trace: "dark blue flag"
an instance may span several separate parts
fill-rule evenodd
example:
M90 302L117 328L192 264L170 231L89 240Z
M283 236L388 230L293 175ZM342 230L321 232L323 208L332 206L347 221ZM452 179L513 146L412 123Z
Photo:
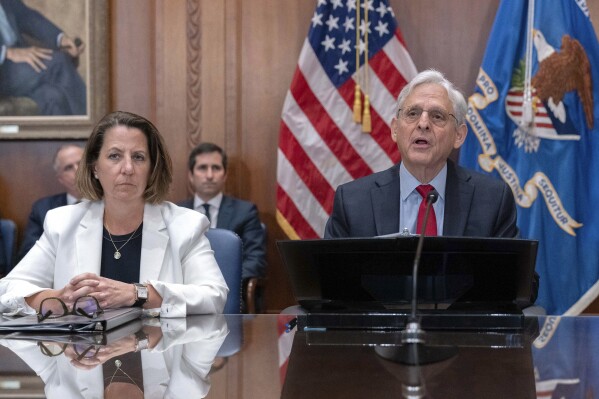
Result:
M469 135L461 151L460 160L463 165L493 174L505 180L511 187L518 205L518 223L523 238L539 239L539 247L536 269L540 276L539 304L551 314L578 314L598 296L599 287L599 175L599 124L595 117L598 113L599 91L599 47L586 4L584 0L503 1L500 5L477 79L475 92L469 99L468 119Z

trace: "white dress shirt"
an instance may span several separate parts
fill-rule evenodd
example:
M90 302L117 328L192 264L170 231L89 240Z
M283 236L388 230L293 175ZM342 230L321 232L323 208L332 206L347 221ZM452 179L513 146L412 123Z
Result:
M210 228L216 228L218 219L219 211L222 201L223 197L223 193L221 192L207 202L205 202L196 194L194 197L194 209L200 213L205 214L205 210L202 205L205 203L209 204L210 214Z

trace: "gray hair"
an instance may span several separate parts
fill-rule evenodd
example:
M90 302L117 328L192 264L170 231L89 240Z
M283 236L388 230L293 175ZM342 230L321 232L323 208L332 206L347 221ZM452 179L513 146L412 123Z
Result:
M424 84L437 84L442 86L447 91L448 97L453 107L453 113L457 121L457 126L460 126L466 122L467 103L462 93L440 72L434 69L428 69L421 72L408 83L401 91L397 99L397 106L395 116L403 106L407 98L413 91L417 87Z
M75 144L62 144L56 151L53 158L52 162L54 171L57 173L59 173L58 157L61 151L62 151L69 148L80 148L83 154L83 147L79 145Z

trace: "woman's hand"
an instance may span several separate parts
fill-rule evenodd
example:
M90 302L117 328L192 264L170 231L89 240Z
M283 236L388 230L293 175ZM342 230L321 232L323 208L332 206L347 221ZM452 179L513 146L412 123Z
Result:
M89 295L94 285L98 285L99 282L90 280L85 287L73 285L72 283L68 283L61 289L49 289L38 292L30 296L25 298L26 303L37 311L39 310L41 304L45 299L54 297L62 300L68 309L72 309L74 303L76 299L82 296Z
M65 288L73 289L71 300L72 302L79 297L86 295L90 295L96 298L103 309L118 308L131 306L135 301L135 290L133 285L115 280L99 276L93 273L83 273L72 278Z

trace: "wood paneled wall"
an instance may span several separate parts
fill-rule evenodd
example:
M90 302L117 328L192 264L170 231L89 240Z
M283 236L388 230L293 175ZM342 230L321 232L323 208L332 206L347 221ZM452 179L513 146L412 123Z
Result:
M293 303L290 286L276 251L275 240L286 238L275 222L277 145L281 110L315 6L315 1L297 0L110 0L111 110L120 109L138 113L151 119L165 136L174 164L174 182L170 199L177 201L189 196L186 174L187 153L199 141L212 141L224 147L231 158L227 189L228 193L255 202L268 229L268 280L265 305L269 311L277 311ZM443 71L467 96L472 91L499 0L455 0L451 2L390 0L410 52L418 69L433 67ZM18 141L0 141L0 215L15 220L22 232L32 202L39 197L61 191L51 167L51 158L56 148L64 142L44 140ZM589 5L594 21L599 17L599 0L591 0Z

